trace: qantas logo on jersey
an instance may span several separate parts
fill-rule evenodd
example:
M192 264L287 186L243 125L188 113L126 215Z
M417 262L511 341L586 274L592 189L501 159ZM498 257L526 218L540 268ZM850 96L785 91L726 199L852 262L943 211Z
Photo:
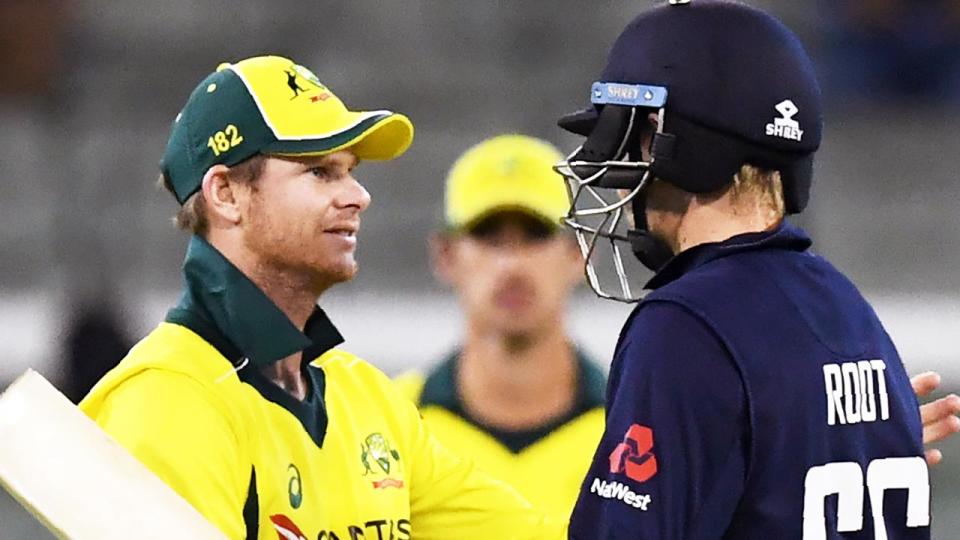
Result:
M407 519L378 519L368 521L360 525L349 525L339 533L333 530L321 530L317 536L317 540L364 540L376 538L378 540L409 540L411 536L411 522ZM278 540L308 540L306 536L296 524L288 517L280 514L270 516L271 523L278 535Z
M338 533L333 530L320 530L316 540L409 540L411 536L411 522L407 519L392 520L384 519L366 521L363 525L350 525Z
M611 473L624 474L629 478L638 482L645 482L654 476L658 469L656 457L652 452L653 444L653 430L645 426L633 423L627 431L622 442L618 444L609 457Z
M615 481L608 482L594 477L591 487L590 492L606 499L617 500L642 511L647 511L652 498L649 494L638 494L625 484Z
M307 540L305 535L293 521L289 517L280 514L270 516L270 519L278 536L278 540Z

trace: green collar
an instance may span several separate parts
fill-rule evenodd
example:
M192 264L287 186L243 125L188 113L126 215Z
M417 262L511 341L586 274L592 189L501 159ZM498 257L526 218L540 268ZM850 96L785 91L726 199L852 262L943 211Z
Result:
M595 408L604 406L605 398L606 377L600 367L584 355L580 350L575 350L578 367L576 397L575 403L570 412L539 427L521 432L511 432L485 425L467 413L460 395L457 382L457 373L461 351L457 350L446 357L444 361L431 371L425 381L418 403L420 407L433 405L445 408L490 435L514 453L518 453L579 416Z
M190 241L183 266L184 288L177 306L168 311L166 321L190 328L216 348L229 360L235 363L246 357L254 367L263 367L303 350L303 361L308 362L343 342L343 337L319 307L315 308L302 333L271 300L248 278L208 242L199 236L194 236Z

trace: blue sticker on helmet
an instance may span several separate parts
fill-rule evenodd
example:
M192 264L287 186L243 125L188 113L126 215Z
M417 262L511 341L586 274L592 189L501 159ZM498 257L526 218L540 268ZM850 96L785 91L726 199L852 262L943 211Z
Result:
M607 104L631 106L639 106L657 108L663 107L667 99L667 91L666 87L648 85L600 82L596 82L592 85L591 96L591 103L596 104Z

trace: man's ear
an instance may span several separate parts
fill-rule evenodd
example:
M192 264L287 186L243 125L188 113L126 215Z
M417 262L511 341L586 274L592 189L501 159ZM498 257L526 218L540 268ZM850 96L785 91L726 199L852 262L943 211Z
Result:
M651 160L651 148L653 138L659 126L660 120L658 113L651 112L647 116L647 124L641 133L641 137L640 141L642 156L644 160Z
M219 221L235 225L239 223L242 215L241 208L241 196L238 184L230 180L228 167L219 164L209 168L202 179L201 188L207 207L207 213L212 225Z
M432 234L429 240L429 249L431 265L432 270L436 279L442 283L451 286L455 284L457 273L457 263L455 253L456 246L454 245L456 241L452 233L441 232Z
M653 130L656 131L659 125L660 121L659 113L655 112L650 112L647 116L648 123Z

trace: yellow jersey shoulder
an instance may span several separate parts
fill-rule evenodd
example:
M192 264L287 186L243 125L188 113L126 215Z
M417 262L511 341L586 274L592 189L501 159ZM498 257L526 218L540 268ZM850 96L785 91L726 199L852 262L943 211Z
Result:
M337 417L343 414L343 422L354 422L359 418L376 418L391 425L393 430L402 440L402 446L411 443L410 434L413 427L410 423L411 416L405 412L405 408L412 408L410 401L381 370L354 354L341 349L334 348L326 352L316 359L310 364L323 370L326 381L327 402L331 406L328 412L331 422L338 422ZM341 410L333 405L338 402L349 403L349 410Z
M425 377L421 372L412 370L403 373L397 376L393 380L395 385L399 393L407 399L415 403L419 401L425 382Z
M159 325L132 348L124 359L101 379L81 402L79 407L89 416L95 417L109 395L126 381L154 370L182 376L182 380L199 385L208 396L217 396L212 401L221 409L230 409L229 403L235 403L234 395L241 391L241 384L231 363L212 346L192 331L180 325L164 322Z
M432 433L441 443L455 454L470 460L490 475L508 482L537 508L552 515L569 515L575 503L583 477L587 472L595 449L604 431L605 415L602 398L603 373L595 366L581 362L578 410L557 424L537 431L536 438L519 445L504 433L489 429L464 415L461 402L456 392L451 359L433 368L428 375L415 370L404 373L393 380L399 392L418 405L422 417Z
M311 364L322 369L329 381L335 381L339 384L358 385L369 389L374 387L378 393L384 392L393 397L398 397L397 388L390 379L381 370L354 354L338 348L334 348L326 352L311 362Z
M513 451L494 435L467 419L441 406L425 405L420 408L421 415L435 437L445 446L457 455L469 459L490 475L508 482L538 509L553 515L569 515L578 497L580 485L589 468L594 451L602 436L605 424L605 415L603 407L596 407L582 413L554 429L535 442L518 451Z

